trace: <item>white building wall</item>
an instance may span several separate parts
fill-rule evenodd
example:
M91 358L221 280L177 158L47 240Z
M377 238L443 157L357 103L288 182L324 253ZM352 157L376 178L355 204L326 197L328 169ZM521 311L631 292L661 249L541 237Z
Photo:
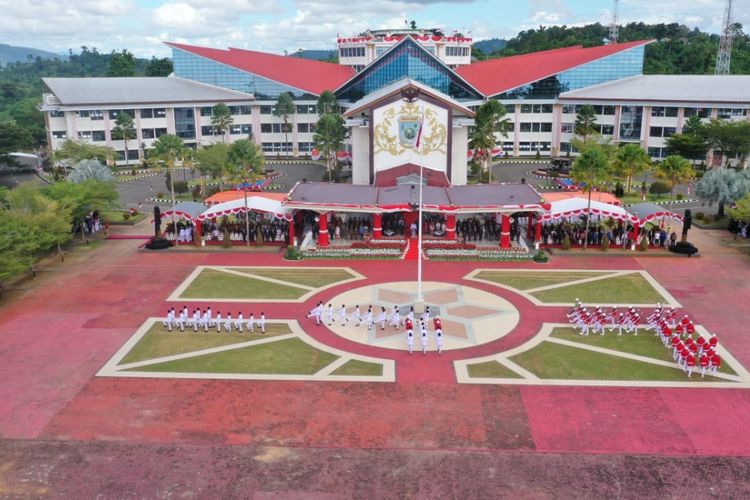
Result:
M453 127L452 134L451 175L450 181L454 185L467 185L467 162L468 136L468 127Z
M357 127L351 127L352 161L352 183L356 185L370 185L369 166L370 151L369 130L369 126Z

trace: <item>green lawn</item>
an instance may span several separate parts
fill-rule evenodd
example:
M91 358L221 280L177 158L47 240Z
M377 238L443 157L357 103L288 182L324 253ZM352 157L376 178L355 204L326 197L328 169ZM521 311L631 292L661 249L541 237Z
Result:
M669 362L673 362L671 351L664 346L659 338L650 331L641 328L638 336L623 333L622 337L608 331L605 335L597 335L582 336L574 328L555 328L550 336L592 346L605 348L638 355ZM720 372L732 375L737 374L727 363L722 363Z
M379 363L374 363L357 360L351 360L334 371L332 375L364 376L382 376L383 370L383 365Z
M648 281L639 273L634 273L626 275L604 279L582 284L535 292L531 294L542 302L551 303L573 303L577 297L585 303L644 304L653 304L667 301L664 297L654 289Z
M139 213L134 216L131 216L127 219L124 218L124 215L130 212L125 210L106 210L102 212L102 219L110 222L110 224L134 224L142 220L146 217L146 213Z
M640 191L636 193L632 192L621 197L620 200L623 205L628 205L642 203L667 202L670 201L679 201L677 195L671 196L669 194L657 195L647 194L645 202L642 199ZM683 199L694 198L694 196L683 196Z
M244 277L211 269L204 269L181 295L181 298L212 298L235 299L296 299L307 293L307 290L290 286L276 284L248 277Z
M141 339L128 353L119 364L123 364L190 352L215 347L254 340L291 333L288 324L266 323L266 334L261 334L257 328L256 333L251 334L246 330L241 333L217 333L215 327L207 333L201 329L197 334L191 328L182 333L175 331L169 333L161 322L153 325Z
M343 269L278 269L256 268L231 268L236 271L280 280L312 287L319 287L353 278L349 272Z
M467 366L469 377L476 378L521 378L520 375L496 361L488 361L486 362L471 364Z
M482 271L475 277L512 287L521 290L531 289L543 286L558 284L599 276L603 272L591 272L581 271L560 272L534 271L529 272L495 271Z
M699 374L689 379L685 373L678 369L660 366L561 345L548 342L543 342L531 350L512 356L511 360L543 379L600 380L680 381L717 381L712 377L708 376L702 380Z
M142 367L134 370L139 371L160 372L242 374L281 374L312 375L338 358L336 355L319 350L296 338L276 342L200 356Z

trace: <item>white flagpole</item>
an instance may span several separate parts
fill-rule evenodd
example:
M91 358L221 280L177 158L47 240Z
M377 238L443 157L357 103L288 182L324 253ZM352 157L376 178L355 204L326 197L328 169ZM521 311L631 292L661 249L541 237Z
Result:
M417 148L418 149L420 169L419 190L419 207L418 214L419 218L418 223L418 267L417 271L418 277L418 281L417 302L422 303L424 300L423 296L422 277L422 262L423 258L422 254L423 236L423 214L422 210L423 204L423 162L421 146L421 134L423 131L424 115L424 111L423 109L420 125Z

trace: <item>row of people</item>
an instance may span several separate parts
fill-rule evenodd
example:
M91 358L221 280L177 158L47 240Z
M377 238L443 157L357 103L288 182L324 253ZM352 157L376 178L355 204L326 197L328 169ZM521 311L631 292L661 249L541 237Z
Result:
M317 325L321 325L324 321L329 327L338 322L346 324L351 322L352 326L366 326L369 330L379 324L381 330L385 330L388 325L398 330L400 326L404 326L407 320L414 321L415 317L414 307L410 306L408 313L402 318L400 307L394 305L389 313L382 305L377 315L371 304L363 315L359 305L355 305L350 311L344 303L337 311L330 302L327 308L321 300L305 317L315 319ZM421 321L428 324L431 317L430 309L427 305L421 316Z
M433 319L433 323L435 335L436 352L440 355L442 354L444 340L443 335L442 326L440 318L436 316ZM408 318L403 322L406 330L406 338L407 350L410 356L413 352L414 346L414 321ZM423 355L427 354L429 338L428 335L428 323L424 321L419 321L420 335L420 342Z
M618 336L622 335L623 331L637 335L641 317L640 311L633 307L620 311L615 307L609 311L605 311L602 307L588 309L579 299L576 299L575 306L567 315L569 321L576 329L580 329L579 334L587 336L591 333L598 333L603 336L608 325L612 332L618 329Z
M229 311L224 317L219 310L214 317L210 306L204 309L196 308L190 313L187 306L183 306L178 312L173 307L168 310L163 322L168 331L178 330L183 333L186 328L192 328L196 332L202 330L207 333L214 328L219 334L223 331L231 334L234 330L242 334L245 329L253 334L257 325L262 334L266 334L266 318L263 311L256 320L253 312L250 312L246 321L241 310L233 317Z

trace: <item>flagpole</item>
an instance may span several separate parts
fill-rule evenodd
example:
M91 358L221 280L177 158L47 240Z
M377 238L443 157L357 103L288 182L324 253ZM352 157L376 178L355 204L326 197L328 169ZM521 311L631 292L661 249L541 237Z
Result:
M424 118L424 111L423 109L416 144L418 155L420 168L419 191L419 207L418 214L419 218L418 223L418 258L417 267L418 281L417 302L421 304L424 300L423 295L422 271L423 257L422 253L423 239L423 187L424 183L423 172L423 161L421 149L421 137Z

